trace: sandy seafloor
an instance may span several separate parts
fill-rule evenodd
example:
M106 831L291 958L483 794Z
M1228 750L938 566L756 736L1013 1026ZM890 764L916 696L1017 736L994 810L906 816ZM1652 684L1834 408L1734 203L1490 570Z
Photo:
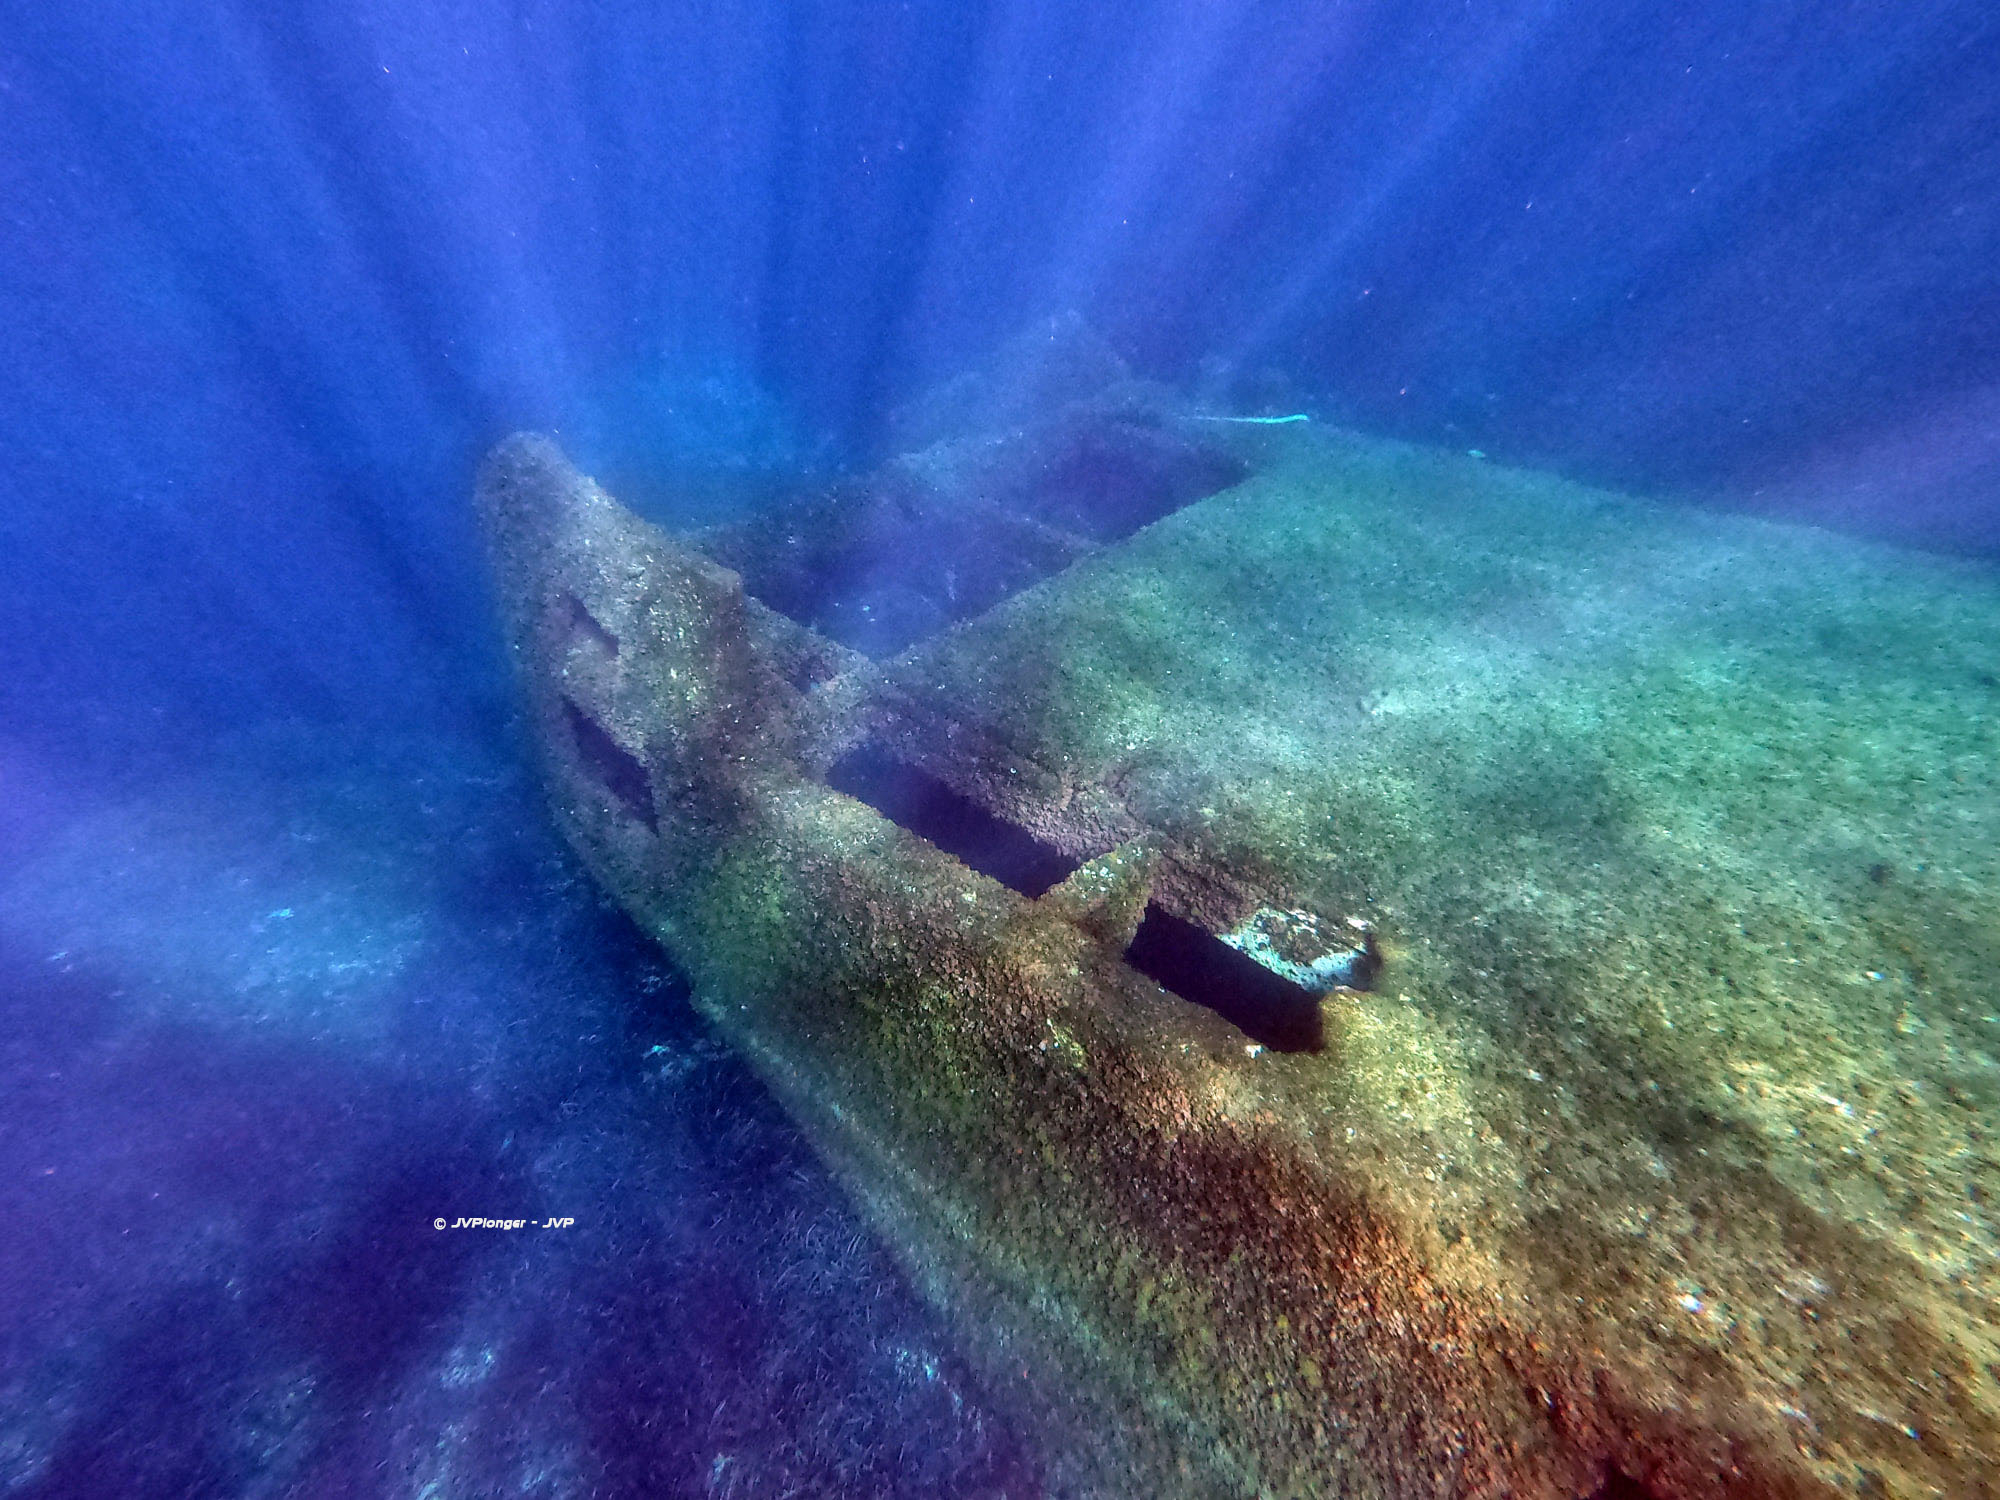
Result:
M439 739L390 743L306 725L281 725L96 783L12 751L0 765L5 842L19 857L0 873L1 1090L0 1495L85 1500L97 1496L1033 1495L1038 1487L1024 1448L980 1409L942 1337L781 1115L688 1007L677 973L593 889L547 827L536 788L510 750ZM574 1217L569 1229L437 1232L435 1217Z
M967 698L1032 729L1028 750L1116 784L1176 836L1277 861L1302 897L1375 914L1392 958L1380 991L1339 1005L1326 1069L1273 1058L1273 1087L1309 1115L1328 1160L1404 1213L1449 1277L1531 1303L1574 1303L1580 1333L1633 1350L1642 1383L1711 1378L1826 1473L1885 1475L1893 1491L1972 1472L1966 1443L1997 1430L1993 1370L2000 1177L2000 587L1993 570L1804 528L1632 502L1468 458L1315 433L1279 435L1264 476L1159 525L928 649ZM1032 1444L983 1412L950 1344L770 1101L687 1007L675 970L599 898L549 830L519 746L373 739L284 724L104 779L14 753L1 768L13 865L0 873L0 963L13 1021L0 1038L0 1207L11 1243L0 1303L0 1495L1034 1495ZM435 1231L460 1215L575 1218L566 1230Z

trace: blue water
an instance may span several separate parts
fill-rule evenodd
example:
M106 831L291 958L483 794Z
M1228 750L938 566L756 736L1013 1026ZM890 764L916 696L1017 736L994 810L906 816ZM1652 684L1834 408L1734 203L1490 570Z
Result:
M981 1408L937 1328L770 1101L692 1015L673 969L598 898L543 822L498 650L468 497L477 455L511 429L554 428L593 471L684 522L734 514L783 485L878 459L896 406L1047 314L1076 311L1141 370L1253 411L1293 411L1713 506L1764 510L1952 551L2000 552L2000 18L1987 3L1559 4L619 4L0 6L0 1164L0 1495L363 1494L1036 1494L1030 1445ZM561 1231L434 1231L458 1215L574 1217Z

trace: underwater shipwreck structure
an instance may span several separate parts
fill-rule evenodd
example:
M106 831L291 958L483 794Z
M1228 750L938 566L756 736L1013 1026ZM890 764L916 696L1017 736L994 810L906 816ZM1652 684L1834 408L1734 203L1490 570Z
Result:
M478 481L506 618L560 827L595 876L688 970L698 1006L756 1067L953 1325L992 1399L1042 1432L1051 1493L1130 1496L1667 1497L1994 1494L2000 1446L1995 1250L2000 1031L1999 597L1969 569L1792 527L1674 511L1450 455L1319 430L1205 418L1159 390L1116 378L993 430L922 443L876 473L732 527L675 537L620 506L537 436L502 443Z

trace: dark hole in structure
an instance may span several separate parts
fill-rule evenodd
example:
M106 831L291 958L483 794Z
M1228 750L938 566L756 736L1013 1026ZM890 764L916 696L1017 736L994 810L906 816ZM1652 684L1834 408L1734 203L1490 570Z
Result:
M1600 1487L1590 1495L1589 1500L1657 1500L1651 1489L1614 1467Z
M580 635L588 639L614 657L619 654L620 644L617 636L604 627L574 594L566 593L564 598L568 615L568 625L573 636Z
M565 697L563 703L579 757L591 769L628 815L645 823L649 830L658 833L657 816L649 777L642 763L614 740L610 734L589 715Z
M807 692L836 676L838 671L820 659L812 658L795 658L785 666L784 676L791 686L800 692Z
M1270 970L1202 928L1149 904L1125 957L1134 968L1185 999L1215 1011L1256 1042L1276 1051L1313 1053L1324 1049L1324 1024L1318 995Z
M873 490L864 487L767 528L754 546L741 537L728 538L714 549L743 575L748 591L773 609L850 648L879 660L961 620L970 618L1065 567L1088 547L1052 538L1031 523L988 504L969 504L906 493L886 484Z
M1001 473L969 475L936 488L887 472L737 527L717 529L702 544L713 557L742 573L747 591L769 607L871 658L888 657L958 621L974 618L1099 548L1247 477L1247 467L1233 457L1143 424L1113 421L1069 436Z
M999 818L925 772L891 756L876 745L863 745L842 758L828 773L827 785L872 807L902 827L959 859L963 864L1029 897L1038 897L1073 873L1078 864L1022 829Z
M1143 440L1113 430L1084 436L1059 455L1037 478L1022 508L1046 523L1083 535L1101 544L1119 540L1185 506L1244 480L1248 467L1229 455L1203 449Z

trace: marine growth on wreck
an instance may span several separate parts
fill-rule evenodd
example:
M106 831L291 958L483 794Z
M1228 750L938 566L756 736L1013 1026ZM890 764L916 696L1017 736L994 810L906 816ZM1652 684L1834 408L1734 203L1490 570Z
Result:
M595 876L692 974L696 1003L775 1091L1041 1446L1058 1493L1570 1497L1981 1493L2000 1437L1994 1315L1996 819L1992 782L2000 589L1955 565L1770 522L1721 518L1697 535L1661 506L1459 456L1306 424L1241 424L1119 372L998 429L943 426L876 471L735 525L674 535L622 508L542 437L512 437L487 458L478 490L557 821Z
M1993 0L909 0L31 1L0 6L0 1500L2000 1500L2000 4Z

